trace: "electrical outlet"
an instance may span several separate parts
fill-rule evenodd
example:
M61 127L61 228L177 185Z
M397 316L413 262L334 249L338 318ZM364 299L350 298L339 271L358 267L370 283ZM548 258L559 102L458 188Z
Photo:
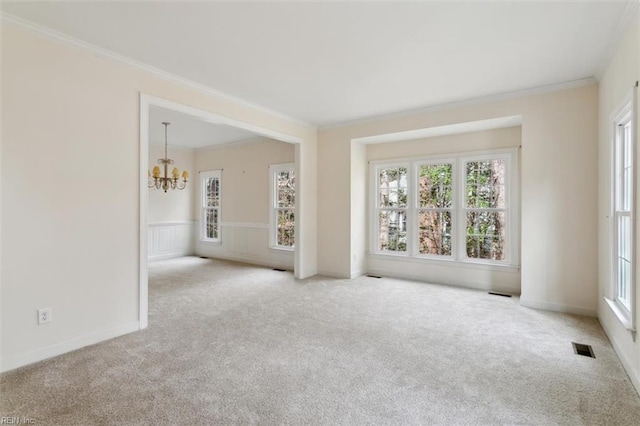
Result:
M51 322L52 318L52 312L51 308L44 308L38 310L38 325L40 325Z

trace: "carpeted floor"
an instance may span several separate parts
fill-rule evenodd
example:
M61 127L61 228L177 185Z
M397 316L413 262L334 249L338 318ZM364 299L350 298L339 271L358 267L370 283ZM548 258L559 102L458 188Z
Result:
M316 278L296 282L290 273L228 262L189 257L150 264L150 328L1 375L1 414L35 419L36 424L92 425L149 424L353 424L431 424L640 425L640 400L596 319L520 308L517 298L505 298L476 291L391 279L360 278L353 281ZM571 341L593 345L596 359L574 355Z

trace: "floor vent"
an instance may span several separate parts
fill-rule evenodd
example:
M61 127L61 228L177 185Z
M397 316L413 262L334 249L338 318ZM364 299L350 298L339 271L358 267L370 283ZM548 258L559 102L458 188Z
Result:
M488 294L498 296L511 298L512 296L512 295L504 293L494 292L488 292Z
M200 256L199 257L199 258L204 259L210 259L208 257Z
M274 271L284 272L286 271L285 269L277 268L273 268Z
M383 277L376 275L368 274L365 276L373 278L377 278L379 279Z
M574 352L578 355L585 356L593 358L595 358L592 347L589 345L572 342L573 348L574 348Z

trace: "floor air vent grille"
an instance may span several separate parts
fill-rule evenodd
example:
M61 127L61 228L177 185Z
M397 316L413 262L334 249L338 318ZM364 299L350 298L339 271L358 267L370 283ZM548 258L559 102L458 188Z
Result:
M592 347L589 345L572 342L573 348L574 348L574 352L578 355L585 356L593 358L595 358Z
M365 276L373 278L377 278L379 279L383 277L376 275L368 274Z
M498 296L511 298L512 296L512 295L504 293L494 292L488 292L488 294Z
M274 271L284 272L286 271L285 269L277 268L273 268Z

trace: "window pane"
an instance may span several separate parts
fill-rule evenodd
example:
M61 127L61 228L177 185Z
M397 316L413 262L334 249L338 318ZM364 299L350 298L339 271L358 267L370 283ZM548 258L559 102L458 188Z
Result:
M468 258L498 260L504 260L506 252L505 247L506 219L505 212L468 211L467 216L466 243L466 250Z
M616 286L617 298L630 310L631 272L631 225L630 216L617 216L617 241L618 239L617 255L618 271L616 279Z
M294 237L295 215L295 211L290 209L284 210L277 210L277 245L281 246L292 247L294 246Z
M406 211L394 211L384 210L379 212L379 250L394 251L406 251L407 242L406 219Z
M407 167L394 167L380 170L378 174L378 185L380 203L379 207L390 207L394 208L401 207L406 207L407 199Z
M277 190L277 207L295 207L295 171L281 171L276 174Z
M419 207L436 208L450 208L452 204L452 164L447 163L443 164L437 164L421 165L419 172L418 191Z
M470 208L506 208L505 191L505 180L506 164L505 160L488 160L484 161L474 161L466 163L466 206Z
M218 239L219 230L218 221L219 223L218 213L218 209L207 209L205 212L205 238L212 239Z
M205 207L218 207L220 202L219 179L216 177L211 177L206 179L205 184Z
M419 253L424 254L440 255L451 256L451 243L452 213L449 211L422 211L418 213L419 229Z

